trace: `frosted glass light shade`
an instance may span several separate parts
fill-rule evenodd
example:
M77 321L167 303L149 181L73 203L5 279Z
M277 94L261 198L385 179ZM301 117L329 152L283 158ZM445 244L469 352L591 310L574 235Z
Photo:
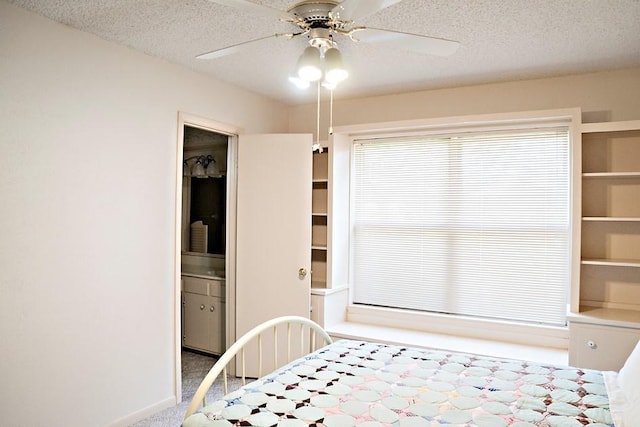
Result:
M220 172L218 167L215 161L211 160L213 161L210 161L206 168L206 175L209 176L216 176L220 175Z
M319 49L311 46L308 46L303 52L303 53L299 59L297 68L298 70L298 76L302 79L311 82L318 81L322 76L322 67Z
M341 56L341 54L338 49L333 47L328 49L325 53L325 80L330 84L336 84L344 80L348 77L348 72L344 66Z
M205 169L203 163L199 160L198 159L193 169L193 176L198 177L200 178L205 176Z

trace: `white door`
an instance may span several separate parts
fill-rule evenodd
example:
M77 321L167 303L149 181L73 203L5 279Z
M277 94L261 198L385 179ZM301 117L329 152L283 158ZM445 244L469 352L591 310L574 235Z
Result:
M283 315L296 315L309 318L310 311L311 214L312 146L312 135L289 134L271 135L241 135L238 140L237 219L236 262L236 339L261 322ZM307 275L299 275L299 269L304 269Z

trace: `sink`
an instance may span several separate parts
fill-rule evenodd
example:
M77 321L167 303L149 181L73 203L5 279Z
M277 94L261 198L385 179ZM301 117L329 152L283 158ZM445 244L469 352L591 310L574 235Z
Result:
M198 276L206 278L209 277L214 278L225 279L225 273L224 269L215 269L215 267L207 266L202 266L190 265L186 264L182 266L181 272L185 275L198 277Z

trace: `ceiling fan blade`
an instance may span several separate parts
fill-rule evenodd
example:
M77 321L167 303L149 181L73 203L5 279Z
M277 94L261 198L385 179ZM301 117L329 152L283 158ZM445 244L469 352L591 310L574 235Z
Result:
M296 16L285 11L267 6L261 5L245 0L209 0L211 2L227 6L233 7L240 10L262 16L269 17L274 17L281 20L296 22Z
M353 40L377 45L386 47L406 50L418 53L442 56L448 56L453 54L460 46L459 42L450 40L396 31L362 27L353 29L350 35Z
M348 21L355 21L375 13L394 4L398 3L403 0L345 0L333 8L332 13L333 16L341 20Z
M234 45L219 49L204 53L195 57L198 59L213 59L229 55L236 53L241 50L248 45L252 44L256 44L273 38L282 36L293 37L293 35L287 34L282 34L278 33L278 34L271 35L251 40Z

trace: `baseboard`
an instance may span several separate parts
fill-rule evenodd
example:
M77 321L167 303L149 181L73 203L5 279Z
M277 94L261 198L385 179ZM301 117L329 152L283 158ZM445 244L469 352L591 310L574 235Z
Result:
M163 410L174 406L177 404L175 395L135 412L120 419L108 425L107 427L127 427L133 424L159 412Z

